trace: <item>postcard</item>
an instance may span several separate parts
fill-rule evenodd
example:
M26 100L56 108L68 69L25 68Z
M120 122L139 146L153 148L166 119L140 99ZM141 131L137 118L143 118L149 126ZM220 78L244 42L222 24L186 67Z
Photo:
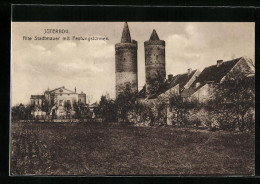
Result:
M255 22L140 22L136 21L120 22L84 22L11 22L11 67L10 176L49 175L84 175L88 176L113 175L150 176L159 175L182 176L253 176L255 172Z

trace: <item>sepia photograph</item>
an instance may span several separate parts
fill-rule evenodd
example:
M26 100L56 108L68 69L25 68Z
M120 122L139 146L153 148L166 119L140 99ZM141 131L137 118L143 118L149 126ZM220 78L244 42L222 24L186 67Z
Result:
M10 176L64 176L68 175L83 176L207 176L255 176L255 22L128 22L11 22L11 31L10 142Z

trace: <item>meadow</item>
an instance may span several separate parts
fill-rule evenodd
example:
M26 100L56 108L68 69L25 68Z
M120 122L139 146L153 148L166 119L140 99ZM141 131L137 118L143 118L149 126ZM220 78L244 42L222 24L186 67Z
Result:
M241 133L222 131L213 131L203 130L168 127L135 127L130 125L114 123L40 123L23 123L13 122L11 128L11 175L254 175L254 163L255 159L254 146L254 133L250 132L245 132Z

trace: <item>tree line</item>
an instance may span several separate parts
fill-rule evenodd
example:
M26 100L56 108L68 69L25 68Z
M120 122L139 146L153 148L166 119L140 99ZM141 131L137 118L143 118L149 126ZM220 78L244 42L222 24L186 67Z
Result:
M172 95L165 97L158 97L152 100L153 99L138 101L137 95L132 93L129 89L126 89L124 93L120 94L115 100L111 99L106 95L101 96L100 101L94 109L95 118L101 118L106 122L131 122L137 124L144 124L147 126L166 126L168 121L173 125L179 127L198 127L203 126L212 130L237 130L241 131L250 130L254 129L255 91L255 76L247 77L239 73L235 73L226 80L214 86L215 92L213 98L204 103L200 103L195 100L191 101L187 100L179 95ZM26 119L30 119L32 110L36 109L34 105L26 105L20 104L20 105L12 107L11 111L13 120ZM90 108L79 103L74 103L73 106L75 113L73 117L78 119L85 118L91 118ZM52 106L48 102L44 102L41 109L49 114L51 111ZM65 102L64 107L67 117L69 116L72 108L71 104ZM161 89L159 86L157 89L152 90L156 92ZM173 116L169 117L169 111L170 111Z

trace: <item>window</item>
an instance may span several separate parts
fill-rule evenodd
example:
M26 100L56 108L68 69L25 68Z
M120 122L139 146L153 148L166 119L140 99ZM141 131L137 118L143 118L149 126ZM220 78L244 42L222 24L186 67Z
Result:
M125 61L125 57L123 60Z
M59 106L62 106L62 102L64 101L60 100L59 101Z
M70 104L71 104L69 99L68 101L67 99L67 103Z
M156 59L158 59L158 55L156 55Z

